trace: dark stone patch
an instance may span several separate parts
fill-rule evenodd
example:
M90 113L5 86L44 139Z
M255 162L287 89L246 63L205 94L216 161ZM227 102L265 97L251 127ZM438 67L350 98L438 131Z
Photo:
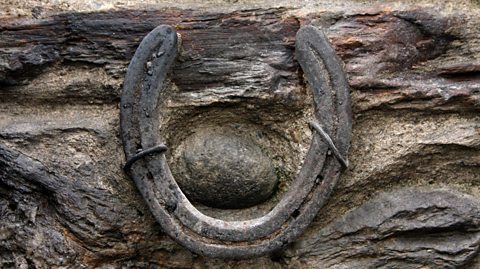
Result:
M182 159L185 163L187 173L182 177L178 178L179 184L188 197L211 207L228 208L242 208L252 206L262 202L271 196L277 184L277 180L271 161L254 142L237 136L233 134L213 132L206 130L194 134L185 140L185 148Z

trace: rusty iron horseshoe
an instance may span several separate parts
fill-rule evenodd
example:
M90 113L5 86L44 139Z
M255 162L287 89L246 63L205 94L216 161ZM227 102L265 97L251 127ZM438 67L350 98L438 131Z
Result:
M347 165L346 157L351 138L351 130L352 122L349 89L341 63L323 32L312 26L303 26L296 35L296 57L313 92L315 119L309 124L315 132L305 160L292 185L275 207L265 215L259 218L241 221L226 221L206 216L195 208L186 197L175 181L163 153L167 148L163 139L158 132L161 112L157 111L165 81L177 54L177 33L173 27L166 25L160 25L153 30L142 40L129 65L125 78L120 110L122 139L127 162L126 171L131 176L154 216L165 232L181 245L198 254L218 258L235 258L239 259L264 255L280 249L295 240L311 222L319 210L325 203L337 182L340 174Z

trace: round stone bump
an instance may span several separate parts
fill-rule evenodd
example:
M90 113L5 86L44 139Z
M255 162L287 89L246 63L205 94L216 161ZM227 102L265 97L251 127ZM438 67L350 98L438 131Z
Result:
M252 141L227 132L213 132L208 131L199 131L187 138L184 143L183 159L185 170L185 174L177 177L178 183L189 199L199 202L210 207L223 208L244 208L258 204L269 198L275 190L278 181L271 161L261 148Z

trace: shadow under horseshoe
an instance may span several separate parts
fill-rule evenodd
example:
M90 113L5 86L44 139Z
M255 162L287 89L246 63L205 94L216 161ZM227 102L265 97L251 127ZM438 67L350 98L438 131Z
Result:
M125 79L121 103L121 129L124 148L127 161L125 168L135 183L157 221L166 233L180 244L192 251L201 255L220 258L235 258L240 259L268 254L279 249L292 242L306 229L330 195L342 171L348 164L346 157L351 138L351 104L348 85L340 61L323 33L313 26L303 26L296 35L296 57L312 89L315 108L315 118L309 125L318 134L313 136L306 158L295 180L277 205L269 212L260 218L238 221L226 221L206 216L194 207L181 190L174 179L163 153L167 150L163 139L158 132L160 117L156 110L161 101L159 97L165 80L177 54L177 34L172 26L160 25L152 31L143 39L129 65Z

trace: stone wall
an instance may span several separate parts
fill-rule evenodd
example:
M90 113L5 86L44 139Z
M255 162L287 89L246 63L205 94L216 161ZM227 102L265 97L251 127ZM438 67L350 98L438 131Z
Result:
M6 1L0 8L0 268L479 268L480 219L480 9L477 1L391 2L332 1L323 5L310 2L270 1L260 4L253 1L208 1L201 4L185 1L148 1L142 5L119 1L43 1ZM342 175L328 203L301 237L285 249L270 256L240 261L205 258L191 253L177 244L162 232L131 180L122 170L125 159L120 138L119 105L123 80L129 61L143 36L159 24L172 24L182 36L182 49L173 69L168 103L169 127L163 130L171 148L168 158L173 170L178 163L183 141L202 126L219 125L235 128L237 119L246 125L237 131L239 135L254 139L271 159L280 183L276 196L255 209L221 210L198 206L204 212L225 219L244 219L264 214L288 187L302 162L312 136L307 124L312 112L311 95L295 57L295 32L303 25L311 24L323 29L343 63L351 89L353 112L353 137L348 158L351 165Z

